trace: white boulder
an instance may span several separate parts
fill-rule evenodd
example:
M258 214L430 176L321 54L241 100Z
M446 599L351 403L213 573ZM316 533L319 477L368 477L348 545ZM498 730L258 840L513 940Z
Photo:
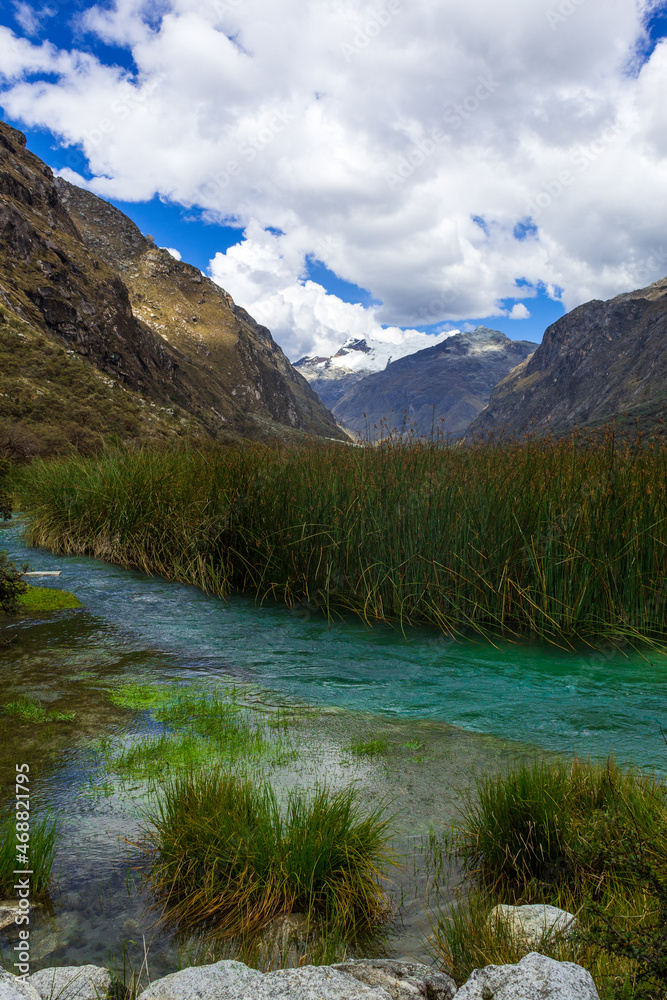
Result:
M0 1000L41 1000L38 992L25 980L19 979L3 969L0 969Z
M379 986L386 991L393 1000L451 1000L456 992L456 985L450 977L423 964L386 959L364 959L335 964L332 968L346 973L368 986Z
M348 974L329 967L308 966L263 974L238 962L226 960L212 965L187 969L167 976L154 982L140 995L142 1000L391 1000L390 994L380 987L370 988Z
M111 985L111 976L107 969L93 965L45 968L29 976L28 982L37 992L42 1000L50 1000L55 997L59 1000L100 1000L106 996Z
M513 906L506 904L499 904L490 911L489 921L492 926L498 922L506 925L515 941L529 950L536 948L554 936L561 935L566 938L572 934L578 923L574 915L556 907L544 904L535 904L519 906Z
M475 970L467 981L456 994L456 1000L599 1000L595 984L589 972L580 966L569 962L560 962L531 951L517 965L496 966L490 965L483 969Z
M235 1000L246 995L252 995L255 987L264 979L263 974L246 966L240 962L224 960L212 965L188 968L155 981L141 994L142 1000Z

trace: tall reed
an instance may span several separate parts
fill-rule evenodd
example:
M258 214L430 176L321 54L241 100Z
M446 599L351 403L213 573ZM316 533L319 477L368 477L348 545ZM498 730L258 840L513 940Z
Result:
M619 445L611 435L604 439L506 441L470 447L440 447L427 443L358 448L320 442L290 449L256 444L171 452L110 452L101 458L36 461L24 470L17 485L17 500L28 518L28 541L62 552L84 552L195 585L222 596L235 589L331 611L352 610L367 620L427 621L445 630L531 632L556 642L665 638L667 591L667 448L658 442Z

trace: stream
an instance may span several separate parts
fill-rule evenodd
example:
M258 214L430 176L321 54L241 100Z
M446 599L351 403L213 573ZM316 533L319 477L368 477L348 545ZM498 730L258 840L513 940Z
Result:
M174 970L189 959L182 943L155 928L148 895L132 874L132 853L148 792L146 783L112 774L99 752L100 741L121 746L139 745L160 729L151 713L113 705L108 693L126 682L169 685L234 685L244 704L257 713L284 712L297 752L271 765L265 776L280 789L325 780L334 788L354 783L367 802L390 801L396 849L413 858L394 887L404 906L382 945L387 955L430 962L429 925L456 887L457 872L439 896L423 863L423 838L449 830L476 775L542 754L607 756L665 774L667 751L660 728L667 725L664 653L642 655L607 644L573 653L532 642L449 641L431 630L366 625L357 618L329 622L306 607L293 609L236 595L224 601L192 588L81 557L64 557L24 546L16 519L0 532L0 545L16 563L29 562L32 570L60 570L62 576L33 582L75 592L84 609L0 620L0 653L1 705L26 695L57 711L74 713L74 721L39 725L0 715L0 777L10 804L15 763L29 763L32 795L38 811L49 808L59 817L63 829L54 869L60 875L51 905L35 911L31 942L31 970L55 964L122 964L123 952L138 966L147 945L152 979ZM384 753L364 756L349 748L371 738L383 741ZM5 967L14 939L11 927L0 932L0 958Z

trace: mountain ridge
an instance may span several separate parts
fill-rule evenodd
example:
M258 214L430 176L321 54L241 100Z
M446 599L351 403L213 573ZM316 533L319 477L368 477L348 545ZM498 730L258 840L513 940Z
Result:
M501 332L479 326L474 332L451 334L438 344L410 354L391 362L383 371L374 373L355 383L333 406L334 415L346 429L363 437L367 431L378 429L381 437L388 432L427 435L436 432L446 436L458 437L465 433L470 423L484 407L495 384L536 349L537 345L527 341L513 341Z
M408 333L400 343L371 337L361 338L350 336L334 355L327 357L306 355L294 362L294 366L308 381L327 407L331 408L355 383L368 376L383 370L392 362L422 349L417 344L424 339L424 335L412 336ZM459 331L453 331L430 336L432 346L443 341Z
M613 423L621 429L636 426L641 430L654 431L667 414L667 349L667 277L644 288L621 294L605 301L595 300L582 304L558 320L546 330L542 343L532 356L510 373L492 391L488 404L469 428L466 438L484 437L504 431L515 436L530 433L563 435L582 427L593 429Z
M137 414L133 434L168 437L192 434L213 439L309 434L342 438L341 430L306 381L295 371L268 331L232 302L231 297L195 268L156 248L124 214L93 194L54 177L50 168L26 148L23 134L0 121L0 301L10 322L12 343L30 354L30 364L35 370L34 343L46 335L58 357L77 356L108 381L109 400L121 393ZM19 373L12 376L0 418L9 424L26 423L36 429L38 383L23 384ZM196 302L203 297L206 308L195 311Z

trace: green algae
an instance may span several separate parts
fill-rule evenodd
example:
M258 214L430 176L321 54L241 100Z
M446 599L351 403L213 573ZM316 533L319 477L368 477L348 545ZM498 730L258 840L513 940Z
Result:
M82 608L82 604L76 596L68 591L47 587L36 587L28 585L26 592L19 597L18 602L19 613L30 611L38 611L42 612Z

